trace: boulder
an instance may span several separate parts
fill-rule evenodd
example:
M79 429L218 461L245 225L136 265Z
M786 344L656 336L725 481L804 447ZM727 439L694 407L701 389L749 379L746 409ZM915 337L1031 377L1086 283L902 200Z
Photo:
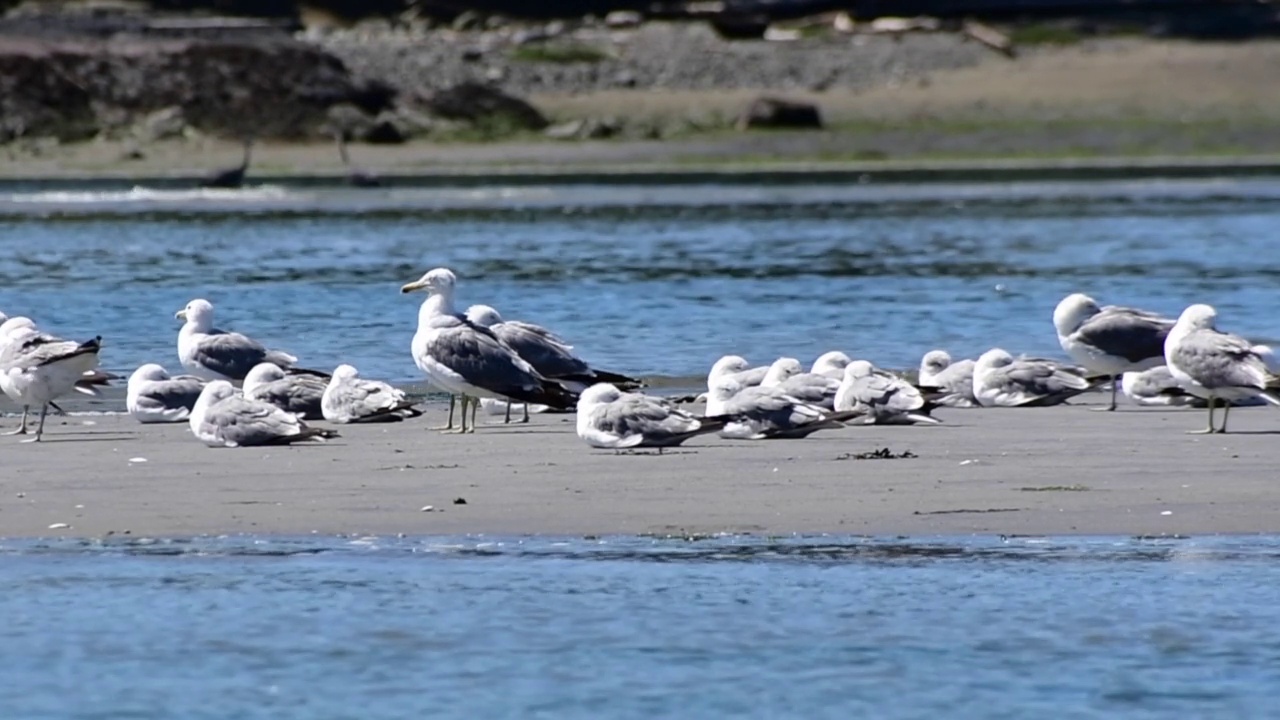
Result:
M800 102L768 97L763 97L753 100L739 118L737 127L741 130L762 128L769 129L821 129L823 125L818 107L812 103Z
M424 106L431 114L446 119L463 121L473 124L505 124L519 129L532 130L543 130L550 124L543 114L527 101L504 92L490 85L474 82L464 82L455 86L437 91L423 101Z

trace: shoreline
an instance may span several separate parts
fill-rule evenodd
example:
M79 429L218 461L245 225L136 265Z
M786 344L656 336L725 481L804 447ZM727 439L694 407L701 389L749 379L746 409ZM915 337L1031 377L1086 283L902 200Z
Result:
M389 535L696 536L716 533L887 536L1049 535L1062 536L1191 536L1209 534L1265 534L1280 531L1280 496L1275 495L1269 435L1280 432L1280 417L1265 408L1236 410L1230 435L1207 437L1183 434L1203 424L1203 410L1123 408L1117 413L1092 413L1101 398L1089 397L1087 405L1031 410L938 410L945 424L937 427L851 427L792 442L744 442L702 437L663 455L622 455L590 449L573 434L573 415L542 415L527 426L482 426L476 436L443 436L427 428L444 420L444 408L432 403L423 419L398 425L339 427L343 437L329 443L292 448L208 449L193 441L185 424L144 427L125 415L52 419L43 444L23 445L4 437L7 472L0 482L0 537L183 537L242 533L287 536L355 534ZM854 455L884 448L915 453L914 459L857 459Z

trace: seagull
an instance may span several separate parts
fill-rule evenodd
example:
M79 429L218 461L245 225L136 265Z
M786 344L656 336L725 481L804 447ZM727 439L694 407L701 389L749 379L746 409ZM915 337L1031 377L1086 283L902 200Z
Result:
M1060 345L1073 361L1085 367L1088 372L1109 375L1112 381L1111 396L1107 411L1117 410L1116 400L1122 374L1129 371L1141 371L1164 364L1164 342L1175 321L1150 312L1118 306L1101 306L1092 298L1079 292L1067 296L1055 308L1053 319Z
M811 367L810 373L825 376L839 382L843 377L845 368L853 360L846 354L839 351L830 351L818 357Z
M126 406L129 413L133 418L144 424L181 422L188 419L207 381L191 375L170 376L164 368L158 364L151 363L140 366L128 379Z
M934 350L925 354L922 358L917 381L917 387L934 395L931 400L935 405L963 408L971 408L980 406L973 394L973 373L976 362L967 358L954 363L949 354L942 350Z
M572 353L573 347L552 332L540 326L519 321L504 321L498 311L488 305L473 305L466 311L466 318L470 323L489 330L545 378L557 381L573 392L580 392L593 384L610 383L625 391L643 386L643 381L616 373L594 369ZM522 422L528 422L527 404Z
M213 305L204 299L194 299L174 317L186 321L178 335L178 353L181 364L191 374L207 380L243 380L252 368L261 362L269 362L289 369L297 362L297 358L281 351L269 350L260 343L242 334L213 328Z
M1193 433L1225 433L1231 402L1255 398L1280 406L1280 377L1268 368L1268 353L1239 336L1219 331L1215 328L1217 313L1213 307L1203 304L1194 304L1185 309L1165 341L1165 358L1172 377L1193 393L1208 399L1209 417L1207 428ZM1222 428L1215 430L1213 417L1217 399L1225 400Z
M285 370L270 362L263 362L254 366L244 378L243 391L246 398L267 402L306 420L323 419L322 398L329 383L329 378L310 373L296 374L286 374Z
M40 333L35 323L27 317L19 316L9 318L0 312L0 354L4 350L10 337L20 334L28 334L24 341L30 343L38 337L41 342L58 342L59 339L51 335ZM74 390L95 397L99 395L98 388L110 386L110 380L118 379L117 375L95 368L86 372L75 383ZM23 405L23 412L19 428L6 434L10 435L27 434L27 419L29 415L29 405ZM50 401L49 406L59 413L65 415L65 411L55 401ZM0 391L6 386L6 377L0 372ZM4 394L11 394L7 390Z
M584 390L577 403L577 435L593 448L616 449L657 447L660 455L663 448L679 446L692 437L721 431L731 419L727 417L697 417L659 399L637 393L625 393L609 383L599 383Z
M297 442L339 437L333 430L309 427L301 419L270 404L246 398L226 380L216 380L208 383L202 391L188 420L191 429L196 438L210 447L241 447L291 444Z
M243 186L248 167L250 163L253 142L253 138L246 138L243 142L243 155L241 165L216 171L201 181L200 186L204 188L231 189L237 189Z
M456 284L456 275L445 267L426 272L419 280L401 286L402 294L424 289L430 294L420 307L418 329L411 344L414 361L434 385L461 398L462 412L462 432L466 432L466 408L471 400L486 397L545 405L558 409L568 409L576 403L577 395L559 383L543 376L491 331L476 325L454 311L453 296ZM470 433L475 430L474 409Z
M722 437L736 439L802 438L819 430L844 427L843 421L859 415L854 411L830 413L790 396L778 387L743 387L738 381L731 378L722 378L709 392L706 412L708 416L729 416L733 418L720 432Z
M100 337L81 343L61 339L35 329L34 324L28 318L11 318L0 327L0 390L25 409L20 427L8 434L26 434L27 408L33 405L41 405L40 419L34 438L23 442L39 442L42 438L45 420L49 406L55 399L75 390L85 377L96 370L101 343Z
M859 360L847 365L835 401L835 409L843 411L850 410L867 417L866 424L914 424L921 423L938 424L942 421L928 415L930 408L919 389L904 380L884 371L877 369L869 362Z
M783 357L772 363L759 387L777 387L787 394L805 403L820 407L828 411L834 410L837 392L841 383L822 374L804 373L798 359Z
M996 348L985 352L977 361L974 369L973 388L975 397L983 407L1040 407L1056 405L1090 389L1093 383L1069 367L1048 360L1028 359L1015 359L1006 351Z
M415 408L404 392L384 382L359 378L356 368L348 364L342 364L335 369L322 397L322 409L324 420L340 424L355 423L396 422L422 415L421 411Z

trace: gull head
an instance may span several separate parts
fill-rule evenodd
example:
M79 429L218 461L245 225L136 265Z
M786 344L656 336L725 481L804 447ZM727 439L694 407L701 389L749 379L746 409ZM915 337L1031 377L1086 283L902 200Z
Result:
M839 351L830 351L819 356L815 361L811 367L811 372L815 374L823 374L843 370L853 360L846 354Z
M1187 331L1203 329L1215 329L1217 313L1212 306L1205 304L1195 304L1186 308L1179 317L1177 324Z
M8 338L13 337L25 331L36 331L36 324L31 319L23 316L15 316L17 317L9 318L0 324L0 338Z
M128 384L131 388L137 383L152 381L161 381L169 379L169 375L161 365L153 363L149 363L141 366L136 369L129 378Z
M617 387L608 383L597 383L584 390L580 395L578 401L578 411L587 410L605 404L617 401L622 397L622 393Z
M723 402L732 398L743 390L743 385L737 381L731 378L722 378L711 386L709 396L710 401Z
M285 371L273 363L267 362L263 362L254 366L247 374L243 382L243 387L247 393L261 385L273 382L285 378Z
M466 312L466 317L468 321L478 326L488 328L503 322L502 318L496 309L486 305L471 305Z
M846 379L854 380L869 376L873 373L874 367L869 361L861 360L849 363L844 370L844 375Z
M795 358L783 357L774 361L770 366L762 385L767 387L779 384L790 378L802 373L803 369L799 361Z
M924 355L921 362L921 368L935 374L949 367L952 361L951 357L946 351L940 350L933 350Z
M341 381L356 378L358 377L358 372L356 368L349 364L341 364L332 372L332 379Z
M223 380L217 380L208 383L203 389L196 403L197 409L202 408L207 408L228 398L235 396L238 391L234 388L230 382Z
M198 327L207 329L212 326L213 318L213 305L205 299L194 299L188 303L186 307L175 314L175 318L193 324Z
M1080 293L1074 293L1064 298L1056 307L1053 314L1053 320L1057 333L1062 336L1066 336L1076 331L1085 320L1101 312L1101 308L1094 299L1087 295Z
M1015 360L1010 353L1000 348L994 348L989 350L979 357L975 365L975 373L981 370L987 370L1011 365Z
M709 382L719 377L744 371L749 369L749 364L746 359L740 356L732 355L727 355L719 359L712 367L708 375Z
M405 294L416 291L424 290L430 294L451 294L456 284L456 275L450 270L446 268L436 268L426 272L419 280L403 285L400 292Z

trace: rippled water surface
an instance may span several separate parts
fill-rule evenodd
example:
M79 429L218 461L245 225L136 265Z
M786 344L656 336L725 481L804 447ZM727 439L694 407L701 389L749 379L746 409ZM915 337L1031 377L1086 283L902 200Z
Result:
M178 541L0 541L0 714L8 720L103 718L648 718L652 717L957 718L1250 718L1271 716L1280 684L1280 542L1273 538L896 540L840 537L670 539L314 538L225 538Z
M970 356L997 344L1016 352L1057 353L1050 317L1055 302L1068 292L1086 290L1105 302L1139 305L1174 314L1193 300L1216 304L1224 326L1263 341L1280 336L1273 314L1280 281L1280 181L1222 181L899 185L589 186L410 188L371 191L264 187L238 192L0 188L0 311L32 315L52 329L74 336L105 336L104 364L125 371L147 360L176 365L174 312L198 295L217 305L220 325L256 335L320 368L351 361L366 374L407 381L418 375L407 353L420 297L400 296L397 287L437 265L459 271L461 304L487 302L509 316L543 323L566 335L589 360L613 370L684 377L700 376L718 355L734 351L762 363L785 353L808 361L826 349L841 348L890 367L914 367L923 351L939 346Z

